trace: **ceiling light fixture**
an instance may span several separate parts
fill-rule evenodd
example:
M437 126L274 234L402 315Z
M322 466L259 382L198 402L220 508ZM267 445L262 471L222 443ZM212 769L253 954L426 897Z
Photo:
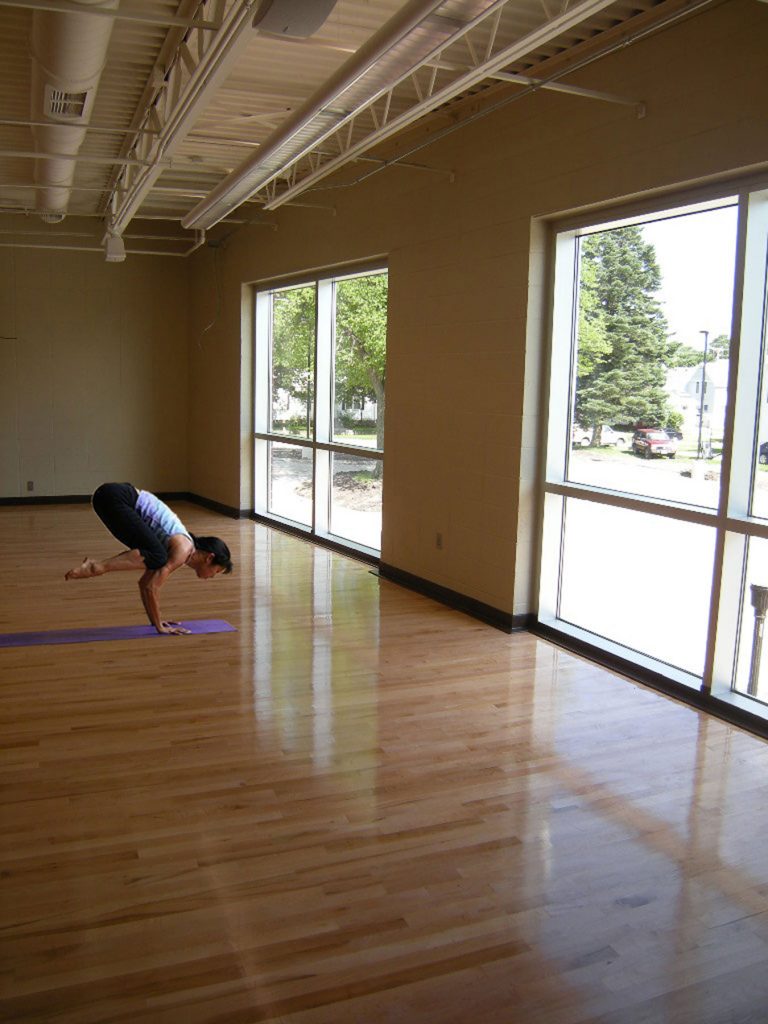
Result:
M126 257L126 252L124 242L121 236L110 232L105 239L105 257L107 262L123 262Z

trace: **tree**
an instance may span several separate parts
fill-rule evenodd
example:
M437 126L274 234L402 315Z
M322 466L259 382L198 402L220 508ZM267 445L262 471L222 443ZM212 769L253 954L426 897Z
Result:
M579 312L579 346L575 411L578 423L593 427L592 445L600 445L602 424L606 422L631 422L641 425L655 426L667 422L670 412L665 389L665 371L672 357L666 320L655 294L661 285L661 275L653 246L643 240L640 227L631 226L587 235L581 242Z
M334 289L336 305L334 387L336 403L368 398L377 402L377 445L383 447L385 403L387 307L387 274L373 274L339 281ZM274 292L273 304L272 399L276 401L278 389L285 389L293 396L306 403L308 423L311 415L314 381L314 356L316 321L316 294L314 285Z
M383 448L385 405L387 307L388 281L385 273L339 281L336 287L336 332L335 373L337 402L352 397L376 399L377 407L377 447Z
M670 348L668 365L671 367L693 367L701 364L703 357L703 351L679 342L670 342Z
M702 349L696 348L677 342L672 342L669 365L675 367L691 367L701 365L704 360L704 354ZM728 335L721 334L708 344L707 362L725 359L729 359L730 339Z
M579 378L586 377L595 372L598 366L611 352L611 342L606 329L606 321L597 285L597 264L589 260L582 260L581 271L578 336L577 371Z
M316 301L314 285L277 291L273 295L272 373L272 408L276 406L279 390L284 390L305 403L308 435L311 420L314 380L315 314Z
M709 354L708 359L710 358L714 360L719 359L729 359L730 337L724 334L720 334L709 345Z

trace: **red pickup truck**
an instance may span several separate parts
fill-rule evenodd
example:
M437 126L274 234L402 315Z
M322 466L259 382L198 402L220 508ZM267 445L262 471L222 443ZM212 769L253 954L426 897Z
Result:
M663 430L656 428L645 428L635 431L632 442L632 450L637 454L649 458L656 456L674 458L677 452L678 442Z

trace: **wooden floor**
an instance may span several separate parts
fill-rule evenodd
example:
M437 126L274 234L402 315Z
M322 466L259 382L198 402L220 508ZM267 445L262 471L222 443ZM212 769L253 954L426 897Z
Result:
M0 1020L76 1024L252 1024L263 1020L300 1024L495 1024L758 1024L768 1021L768 744L526 635L508 636L375 577L367 566L256 525L178 506L194 532L219 532L233 547L237 574L205 582L183 569L166 586L162 610L167 618L227 618L239 633L0 650L0 814ZM63 572L85 555L110 555L116 547L86 506L0 508L0 632L140 623L137 573L64 583Z

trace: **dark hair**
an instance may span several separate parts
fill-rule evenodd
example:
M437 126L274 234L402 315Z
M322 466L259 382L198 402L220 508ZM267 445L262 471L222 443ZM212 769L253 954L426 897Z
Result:
M212 536L200 537L192 534L192 539L196 549L213 554L213 564L223 566L225 575L231 573L233 568L229 548L220 538Z

